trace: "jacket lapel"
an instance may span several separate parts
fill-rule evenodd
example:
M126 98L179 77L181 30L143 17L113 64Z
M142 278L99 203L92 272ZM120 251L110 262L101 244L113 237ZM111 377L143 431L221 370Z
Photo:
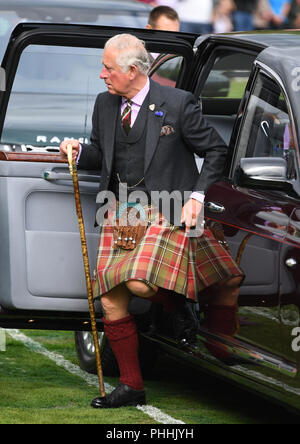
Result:
M121 99L119 96L110 95L107 104L105 111L104 122L105 120L104 141L105 152L104 154L106 162L107 167L107 171L110 172L112 168L113 159L114 157L115 143L116 125L117 121L117 117L119 110Z
M146 138L145 155L145 161L144 172L146 173L149 167L154 154L158 144L161 130L165 117L166 111L162 107L164 100L162 96L162 91L159 85L152 81L150 81L149 103L148 116L148 125Z

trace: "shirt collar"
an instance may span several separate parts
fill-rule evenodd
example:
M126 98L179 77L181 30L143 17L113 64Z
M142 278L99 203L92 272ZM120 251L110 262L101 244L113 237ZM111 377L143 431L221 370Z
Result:
M147 80L145 85L136 95L136 96L131 99L132 103L141 107L150 89L150 84L149 77L147 77ZM123 97L122 98L122 106L126 101L127 103L127 99Z

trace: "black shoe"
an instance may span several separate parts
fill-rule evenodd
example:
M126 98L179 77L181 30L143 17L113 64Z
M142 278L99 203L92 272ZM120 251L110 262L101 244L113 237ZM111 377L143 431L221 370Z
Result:
M159 304L155 303L153 303L150 310L148 314L148 319L147 326L144 332L147 336L156 337L158 333L163 333L164 319L164 313L163 306Z
M186 302L183 307L172 315L172 322L173 326L174 336L178 341L179 345L184 348L188 347L194 349L198 347L197 333L199 325L196 317L193 312L193 308L189 306Z
M129 406L146 405L146 400L145 391L137 391L126 385L121 382L112 393L108 395L104 398L95 398L90 405L94 408L102 408L106 409L111 408L116 408Z
M153 303L150 311L148 325L144 333L149 336L153 337L158 336L166 336L176 340L179 346L183 348L198 348L197 334L199 329L199 323L192 304L184 301L181 306L177 311L172 313L166 312L160 304Z

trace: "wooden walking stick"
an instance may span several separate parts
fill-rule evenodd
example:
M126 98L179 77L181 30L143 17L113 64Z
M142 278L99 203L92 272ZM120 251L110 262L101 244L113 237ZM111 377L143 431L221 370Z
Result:
M102 366L96 319L94 303L92 283L91 280L89 262L83 216L80 196L79 185L76 161L72 159L72 154L73 148L71 144L68 144L67 147L69 167L73 182L75 199L76 210L77 214L80 234L84 266L89 307L92 331L94 341L96 360L97 371L99 382L100 394L102 398L105 398L105 393Z

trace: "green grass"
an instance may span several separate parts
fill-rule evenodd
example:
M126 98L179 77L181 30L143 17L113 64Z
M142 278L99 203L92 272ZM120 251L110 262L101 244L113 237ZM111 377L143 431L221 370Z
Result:
M93 410L90 406L90 401L99 394L97 388L89 386L83 379L69 373L45 357L32 352L23 345L7 336L7 352L0 352L0 424L156 424L153 419L134 408L127 408L105 411ZM175 363L167 358L163 358L152 380L145 381L149 404L153 405L174 418L179 419L188 424L248 424L295 423L295 418L273 405L234 387L202 374L182 364ZM50 350L63 355L68 360L78 365L74 344L74 334L70 332L57 332L25 331L24 333ZM119 382L114 378L106 378L106 382L114 386Z

